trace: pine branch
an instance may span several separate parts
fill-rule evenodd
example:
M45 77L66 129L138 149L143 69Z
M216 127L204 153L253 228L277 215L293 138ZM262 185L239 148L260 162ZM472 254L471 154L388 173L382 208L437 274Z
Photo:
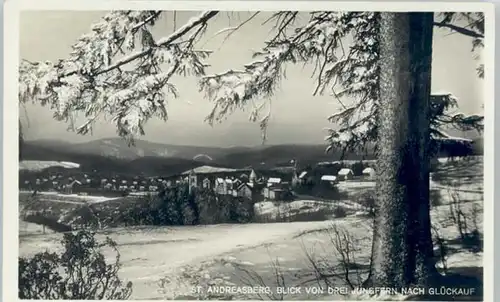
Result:
M218 11L208 11L204 12L197 17L192 19L187 23L169 36L164 38L157 41L155 47L159 47L168 45L172 43L199 25L204 24L213 17L218 14ZM107 67L92 74L93 77L106 73L119 68L142 57L144 57L152 53L154 47L147 48L148 49L133 53L127 56L120 59L113 64ZM65 77L77 74L80 70L74 70L61 75L61 77Z
M253 14L248 18L237 26L229 29L229 32L225 37L222 43L222 44L226 42L232 35L246 24L256 17L260 12L256 12Z
M475 31L463 27L448 23L441 21L443 22L433 22L434 26L445 28L448 28L459 33L470 37L477 38L484 38L484 35Z

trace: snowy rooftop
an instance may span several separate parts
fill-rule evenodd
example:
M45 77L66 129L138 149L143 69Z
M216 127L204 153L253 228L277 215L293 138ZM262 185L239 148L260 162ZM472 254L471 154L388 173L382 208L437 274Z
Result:
M342 168L338 173L338 175L347 175L351 173L353 173L351 169L346 168Z
M322 181L334 181L338 178L336 176L330 175L323 175L321 178Z
M268 183L272 183L276 184L281 183L281 178L269 178L268 181Z
M362 172L363 173L373 173L374 171L374 169L370 167L365 168Z
M221 173L228 172L235 172L238 170L234 169L226 168L222 168L205 165L183 172L182 175L189 175L190 173L201 174Z

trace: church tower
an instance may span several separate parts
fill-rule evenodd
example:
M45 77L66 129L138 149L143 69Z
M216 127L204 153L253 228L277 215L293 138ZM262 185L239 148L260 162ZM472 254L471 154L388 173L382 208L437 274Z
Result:
M257 176L254 170L252 168L249 178L249 182L252 183L256 183L257 179Z

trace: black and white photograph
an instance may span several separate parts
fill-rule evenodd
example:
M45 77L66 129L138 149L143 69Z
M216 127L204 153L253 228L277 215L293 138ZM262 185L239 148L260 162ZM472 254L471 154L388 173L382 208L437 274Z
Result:
M488 129L493 97L493 7L483 3L411 3L390 12L392 2L371 7L356 4L300 5L281 3L273 10L261 2L194 5L154 1L158 8L121 5L111 10L90 4L88 9L15 9L17 23L16 55L10 59L18 71L10 79L18 97L9 123L17 153L18 182L3 216L10 221L15 240L6 244L18 245L18 253L9 257L9 268L16 268L8 300L357 300L484 301L488 276L484 265L489 246L486 216L492 205L485 192L487 162Z

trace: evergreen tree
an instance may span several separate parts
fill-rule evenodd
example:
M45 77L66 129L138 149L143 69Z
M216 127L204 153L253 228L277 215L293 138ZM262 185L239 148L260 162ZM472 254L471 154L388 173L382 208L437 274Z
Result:
M204 61L211 51L197 49L197 43L214 17L221 14L216 11L203 12L164 38L154 40L151 30L158 18L168 13L160 11L115 11L108 14L74 45L69 58L54 62L20 62L20 102L34 101L52 108L56 119L72 123L74 114L83 113L86 122L73 128L80 134L90 133L94 122L103 116L110 117L116 126L118 134L130 142L138 135L144 135L144 124L153 116L167 120L167 100L176 96L177 91L171 81L174 75L198 76L200 88L215 105L206 120L211 124L222 121L236 109L251 107L250 120L259 122L264 138L270 115L265 102L257 105L258 100L268 100L284 77L286 64L315 63L316 94L328 92L341 104L343 109L328 118L337 128L328 130L327 140L331 148L355 149L364 147L368 142L375 142L381 165L391 168L382 174L378 182L386 184L378 198L379 203L390 207L386 215L378 213L375 246L374 282L385 285L407 284L424 280L432 273L429 262L432 245L428 231L429 217L428 184L429 140L440 141L469 142L447 134L444 128L451 126L464 130L483 130L483 116L449 113L459 102L450 92L431 94L429 88L432 27L446 28L471 37L474 49L482 46L484 35L484 17L482 13L442 13L434 16L427 14L381 14L374 12L277 12L266 21L274 23L274 34L256 55L258 59L244 66L242 70L231 70L218 74L206 75ZM238 26L222 31L231 34L255 18L257 11ZM416 102L409 104L395 96L399 91ZM409 45L410 49L406 56L395 45ZM413 80L408 87L398 76L403 75ZM408 111L396 113L395 104L402 104ZM413 60L419 53L425 57L421 63ZM391 62L388 53L392 58L402 56L398 64ZM390 137L385 131L401 130ZM483 66L479 65L478 76L483 77ZM393 223L392 227L381 228L388 221ZM398 127L408 116L406 127ZM410 39L416 39L423 44L410 43ZM384 123L377 120L392 115ZM421 109L421 115L409 115ZM460 19L469 25L460 26ZM345 101L347 97L352 100L348 105ZM417 170L405 170L407 166Z

